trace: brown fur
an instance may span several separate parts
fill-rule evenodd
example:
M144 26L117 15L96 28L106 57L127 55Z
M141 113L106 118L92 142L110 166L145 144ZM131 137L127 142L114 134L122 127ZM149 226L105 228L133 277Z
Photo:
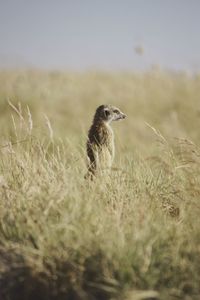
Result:
M101 173L110 170L114 157L115 148L114 147L114 135L111 127L110 126L110 122L114 120L118 120L126 117L120 110L114 107L107 105L102 105L97 108L93 121L93 123L88 133L87 148L87 154L89 162L88 165L88 172L87 177L92 177L98 173ZM116 115L115 111L119 111Z

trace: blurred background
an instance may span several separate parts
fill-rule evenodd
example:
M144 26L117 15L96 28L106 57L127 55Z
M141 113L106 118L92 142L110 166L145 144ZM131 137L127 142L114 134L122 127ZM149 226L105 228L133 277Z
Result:
M57 1L49 0L17 0L0 0L0 38L1 42L0 53L0 68L29 67L52 69L77 70L95 69L112 70L145 70L151 68L163 68L173 70L186 70L190 72L198 72L200 68L200 40L199 36L200 20L199 16L200 10L200 2L196 0L174 0L167 1L153 0L149 1L141 0L127 0L123 1L115 0L104 1L92 0L61 0Z
M27 105L33 118L33 135L45 134L41 127L46 124L45 114L48 118L54 132L54 138L68 139L85 150L85 144L87 133L97 106L106 103L117 106L129 116L124 122L112 124L116 135L117 151L132 155L136 148L139 153L149 154L150 150L154 153L154 134L147 124L154 127L167 137L175 137L188 138L198 143L200 136L198 128L200 124L200 77L198 73L200 69L200 40L199 36L200 20L200 2L193 0L160 1L156 0L147 1L143 0L108 1L86 0L33 1L29 0L7 1L0 0L0 38L1 42L0 53L0 114L1 136L6 140L9 136L15 141L12 114L16 124L19 117L8 104L8 100L21 110L27 116Z

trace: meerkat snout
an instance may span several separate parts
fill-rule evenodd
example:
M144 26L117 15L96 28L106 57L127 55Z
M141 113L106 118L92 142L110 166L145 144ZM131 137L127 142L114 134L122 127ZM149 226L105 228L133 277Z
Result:
M98 174L96 173L104 171L110 169L114 158L115 149L114 142L114 135L110 124L112 121L116 121L121 120L126 118L126 116L121 110L116 107L109 105L100 105L96 110L94 117L93 122L88 134L87 146L88 168L88 175L92 176Z

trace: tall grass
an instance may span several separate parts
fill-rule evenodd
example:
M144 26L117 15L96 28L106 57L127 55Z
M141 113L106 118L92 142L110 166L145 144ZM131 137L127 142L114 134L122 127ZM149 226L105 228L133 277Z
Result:
M28 71L1 71L0 76L0 219L0 299L125 299L129 300L152 299L200 299L200 207L199 203L200 185L199 112L200 77L188 77L184 74L172 74L152 71L144 74L114 73L65 73L30 70ZM97 105L103 103L110 103L120 107L129 117L123 122L113 124L116 137L116 156L111 175L91 182L83 179L86 172L85 159L85 145L87 132Z

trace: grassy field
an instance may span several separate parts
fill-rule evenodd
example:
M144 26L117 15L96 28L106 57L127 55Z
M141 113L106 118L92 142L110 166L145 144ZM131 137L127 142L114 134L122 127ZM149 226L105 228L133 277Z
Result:
M140 300L147 299L181 300L200 299L200 151L199 147L200 135L200 76L192 77L182 73L177 74L154 71L143 73L114 73L92 72L79 73L45 72L37 70L25 71L0 71L0 286L0 300L45 299L93 300L98 299ZM85 180L86 166L85 146L87 133L97 106L107 103L117 106L128 116L126 120L112 124L115 133L116 155L111 175L107 178L98 178L92 183Z

